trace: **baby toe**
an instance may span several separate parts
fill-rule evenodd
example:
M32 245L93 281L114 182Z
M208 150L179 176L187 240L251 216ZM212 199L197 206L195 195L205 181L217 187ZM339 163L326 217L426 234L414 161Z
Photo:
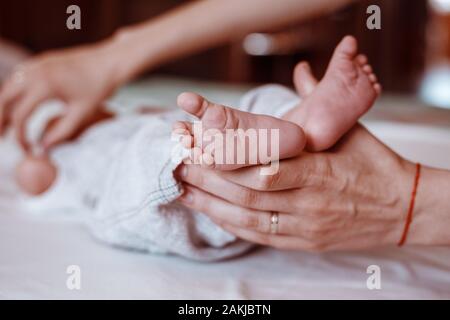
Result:
M376 83L377 82L377 78L375 74L371 73L368 77L369 79L372 83Z
M365 65L366 63L367 65L368 60L367 56L363 54L359 54L356 58L357 63L361 66Z
M215 160L213 156L209 153L206 152L202 154L200 160L201 158L201 163L202 167L209 168L213 168L215 163Z
M185 160L190 164L197 164L195 165L201 164L201 158L203 153L201 149L202 148L196 147L190 149L189 157Z
M172 126L172 130L174 133L183 134L192 134L192 125L190 122L182 121L176 121Z
M367 64L363 66L362 69L366 74L370 74L373 73L373 69L372 69L371 65Z
M379 83L375 83L373 86L374 90L376 91L377 95L380 95L382 91L382 87Z
M181 139L181 144L184 148L189 149L191 149L193 147L194 141L193 137L190 135L184 135Z
M177 99L177 105L185 111L197 117L201 117L207 106L208 102L201 96L197 94L189 92L185 92L181 94L180 94Z
M178 121L173 124L172 129L172 140L180 142L181 144L184 148L191 148L193 145L194 139L192 135L192 124L188 122Z

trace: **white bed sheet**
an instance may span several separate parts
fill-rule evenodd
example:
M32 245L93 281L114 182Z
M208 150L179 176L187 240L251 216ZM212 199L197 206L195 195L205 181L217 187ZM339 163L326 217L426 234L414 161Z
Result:
M149 255L112 248L96 242L80 223L63 215L57 216L36 217L23 214L19 208L21 199L12 181L11 169L18 156L17 149L8 142L1 142L0 150L0 298L7 299L224 299L309 299L313 298L336 299L352 298L357 299L401 298L410 299L450 298L450 248L385 248L355 253L347 252L314 254L298 252L285 252L268 249L258 249L245 256L227 261L205 264L188 261L178 257ZM403 155L432 165L450 168L450 131L380 123L368 123L369 127ZM367 267L373 264L381 266L381 290L370 290L366 288ZM69 290L66 286L67 277L66 270L69 265L78 265L81 269L81 290Z

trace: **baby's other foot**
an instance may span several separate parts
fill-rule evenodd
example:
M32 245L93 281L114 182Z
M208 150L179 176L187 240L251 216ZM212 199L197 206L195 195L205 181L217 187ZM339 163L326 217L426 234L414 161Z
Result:
M192 155L191 160L198 164L222 170L232 170L249 165L264 164L281 159L296 156L304 149L306 139L302 129L293 123L269 116L253 114L210 102L199 95L192 93L183 93L178 98L178 107L200 119L199 123L180 122L174 125L174 131L183 131L188 134L183 137L183 143L185 147L192 148Z
M381 91L381 87L365 55L357 55L358 51L356 38L347 35L336 48L325 75L319 83L312 74L309 65L304 62L298 64L294 73L294 81L296 88L303 100L300 106L287 113L283 118L295 122L303 128L307 136L307 149L311 151L319 151L327 149L334 145L347 131L353 127L361 116L368 111Z

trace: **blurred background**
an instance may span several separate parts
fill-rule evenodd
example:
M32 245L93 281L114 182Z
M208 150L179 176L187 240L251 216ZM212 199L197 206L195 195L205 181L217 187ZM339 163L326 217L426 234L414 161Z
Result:
M166 65L153 73L240 84L274 82L290 85L292 69L299 60L309 60L318 76L322 75L335 45L344 34L354 34L360 42L362 51L368 55L386 93L419 96L426 104L450 108L450 0L373 0L356 2L332 15L312 20L281 30L261 30L229 45L204 52ZM42 51L98 41L110 35L120 27L142 21L186 2L182 0L151 1L145 0L19 0L0 2L0 37L17 44L34 53ZM78 4L82 9L82 30L72 31L54 26L64 25L67 15L62 14L70 4ZM382 30L368 30L366 26L367 6L375 4L381 8Z

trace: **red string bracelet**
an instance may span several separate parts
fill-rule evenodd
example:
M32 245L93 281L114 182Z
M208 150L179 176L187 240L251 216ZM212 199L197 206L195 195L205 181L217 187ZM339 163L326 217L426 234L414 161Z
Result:
M416 167L416 172L413 189L411 196L411 198L408 213L406 219L404 228L402 236L398 244L398 246L403 246L406 240L411 222L412 222L413 213L414 209L416 195L420 178L421 170L421 164L417 162Z

